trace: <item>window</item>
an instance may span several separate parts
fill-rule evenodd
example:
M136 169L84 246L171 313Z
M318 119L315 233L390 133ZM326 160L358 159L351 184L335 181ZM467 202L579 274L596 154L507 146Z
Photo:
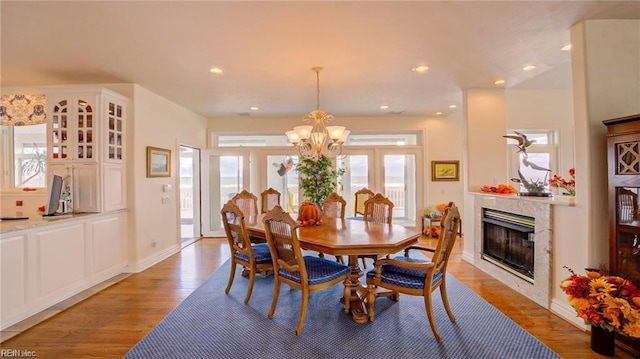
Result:
M525 135L528 139L534 141L526 150L526 154L518 152L517 141L513 139L507 139L509 155L509 172L510 178L519 178L518 170L522 173L523 177L535 181L542 181L546 182L550 175L549 171L542 170L538 168L548 169L553 172L557 172L558 165L557 156L557 149L556 132L552 130L514 130ZM509 133L515 132L512 129Z
M260 147L273 146L278 147L291 145L286 135L215 135L212 137L216 139L217 147ZM356 146L391 145L395 146L414 145L419 144L419 133L415 132L407 132L409 133L383 134L351 134L345 143L345 146Z
M2 188L46 187L47 161L46 130L46 124L38 124L40 125L22 126L1 126L2 132L2 146L0 146L0 152L2 152L2 174L3 172Z

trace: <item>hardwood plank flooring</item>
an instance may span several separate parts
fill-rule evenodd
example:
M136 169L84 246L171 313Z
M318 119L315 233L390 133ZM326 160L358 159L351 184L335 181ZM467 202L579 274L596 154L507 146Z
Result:
M2 342L1 349L15 349L32 351L40 358L121 358L145 335L219 267L229 258L226 239L216 238L205 238L186 247L179 253L140 273L131 275L68 308L52 308L51 314L43 313L43 318L50 317ZM590 350L588 334L507 287L473 266L461 260L462 241L458 243L449 264L449 272L459 280L564 358L594 359L603 357ZM628 359L634 356L616 347L616 358ZM434 240L423 237L420 241L431 245ZM3 331L3 338L12 331ZM17 325L16 330L24 329Z

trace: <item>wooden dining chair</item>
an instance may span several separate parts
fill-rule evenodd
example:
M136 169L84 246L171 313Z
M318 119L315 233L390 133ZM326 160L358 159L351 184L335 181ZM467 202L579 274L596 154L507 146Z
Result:
M274 287L272 303L268 316L269 319L273 318L277 305L281 283L287 284L292 288L300 289L302 293L301 304L297 326L295 331L296 335L300 335L303 329L310 293L316 291L328 288L347 279L350 270L348 266L330 260L312 256L303 256L297 234L298 224L281 206L277 205L263 217L265 233L270 250L274 268ZM345 284L344 300L350 300L350 292Z
M393 217L393 209L394 205L392 201L387 198L380 193L377 193L372 197L368 199L364 202L364 221L387 223L385 224L391 224Z
M258 211L258 200L256 196L247 190L244 190L232 197L231 201L235 203L239 207L243 213L245 217L253 216L257 216L259 212Z
M364 221L385 223L390 225L392 223L394 203L379 192L372 197L368 199L364 202ZM378 259L378 255L363 255L358 257L360 257L364 268L367 268L366 258L371 258L374 262Z
M258 208L258 200L256 196L247 190L243 190L231 198L231 201L239 207L246 219L247 218L255 218L259 215ZM266 241L260 238L254 236L250 236L251 243L265 243Z
M276 190L272 188L269 188L261 193L261 213L265 213L272 209L276 205L280 205L281 193Z
M269 249L268 244L264 243L255 244L251 243L246 227L244 215L240 208L230 200L223 207L221 211L222 219L231 252L231 264L229 280L224 293L228 294L232 286L235 277L236 265L243 266L243 270L248 270L249 283L244 301L245 305L249 302L252 292L255 280L256 273L260 273L264 277L273 272L273 264Z
M337 218L344 219L345 217L346 200L341 196L335 192L333 192L324 200L323 209L323 217L330 218Z
M368 199L374 196L374 192L365 187L355 192L354 197L354 218L359 214L364 216L364 202Z
M345 218L346 200L341 196L335 192L332 192L324 201L322 214L323 218L334 218L343 219ZM344 259L340 256L336 256L336 260L340 263L344 263ZM323 255L321 252L320 254L321 258Z
M444 307L451 321L455 323L455 318L451 310L448 300L446 288L446 277L447 265L453 248L460 224L460 212L453 202L449 202L449 207L445 212L440 223L441 229L438 243L435 249L418 246L408 248L433 252L431 260L423 260L406 256L398 256L394 258L382 258L377 260L375 268L366 274L368 289L367 304L371 322L374 317L374 305L376 297L376 286L391 290L393 294L391 297L397 300L400 293L424 297L425 307L428 320L436 340L441 343L442 338L436 326L432 305L432 292L439 288Z

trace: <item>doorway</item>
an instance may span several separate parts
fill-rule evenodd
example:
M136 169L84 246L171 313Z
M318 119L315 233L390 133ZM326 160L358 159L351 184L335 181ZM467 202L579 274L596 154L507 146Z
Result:
M180 230L181 242L183 247L193 242L201 237L200 204L200 149L182 145L180 146L179 169L180 176L179 178L180 224Z

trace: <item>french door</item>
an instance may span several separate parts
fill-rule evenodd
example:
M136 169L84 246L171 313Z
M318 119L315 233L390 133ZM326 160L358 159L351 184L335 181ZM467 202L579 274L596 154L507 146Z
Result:
M367 187L374 192L381 193L387 197L394 203L393 218L393 223L403 225L407 227L416 227L419 222L417 208L422 208L422 186L417 186L418 183L422 183L423 172L422 165L422 150L415 148L377 148L375 149L353 149L345 150L343 158L338 159L338 166L342 166L346 171L341 181L341 194L347 202L347 216L353 216L354 210L354 193L363 187Z
M206 237L224 237L225 235L220 213L222 206L236 194L240 192L244 189L250 190L250 152L247 150L236 150L217 149L202 151L201 161L202 173L202 234Z
M280 148L255 148L251 149L219 149L202 151L202 236L213 237L225 236L220 214L223 204L240 191L247 189L259 198L261 192L270 187L281 193L281 206L290 213L297 213L299 204L302 197L298 183L298 175L295 169L299 157ZM362 149L358 148L346 150L336 161L337 166L345 168L345 173L337 190L347 201L347 217L353 216L354 193L363 186L387 196L394 204L393 223L415 228L420 223L417 208L422 208L423 186L416 185L423 182L422 153L421 148L386 148Z

